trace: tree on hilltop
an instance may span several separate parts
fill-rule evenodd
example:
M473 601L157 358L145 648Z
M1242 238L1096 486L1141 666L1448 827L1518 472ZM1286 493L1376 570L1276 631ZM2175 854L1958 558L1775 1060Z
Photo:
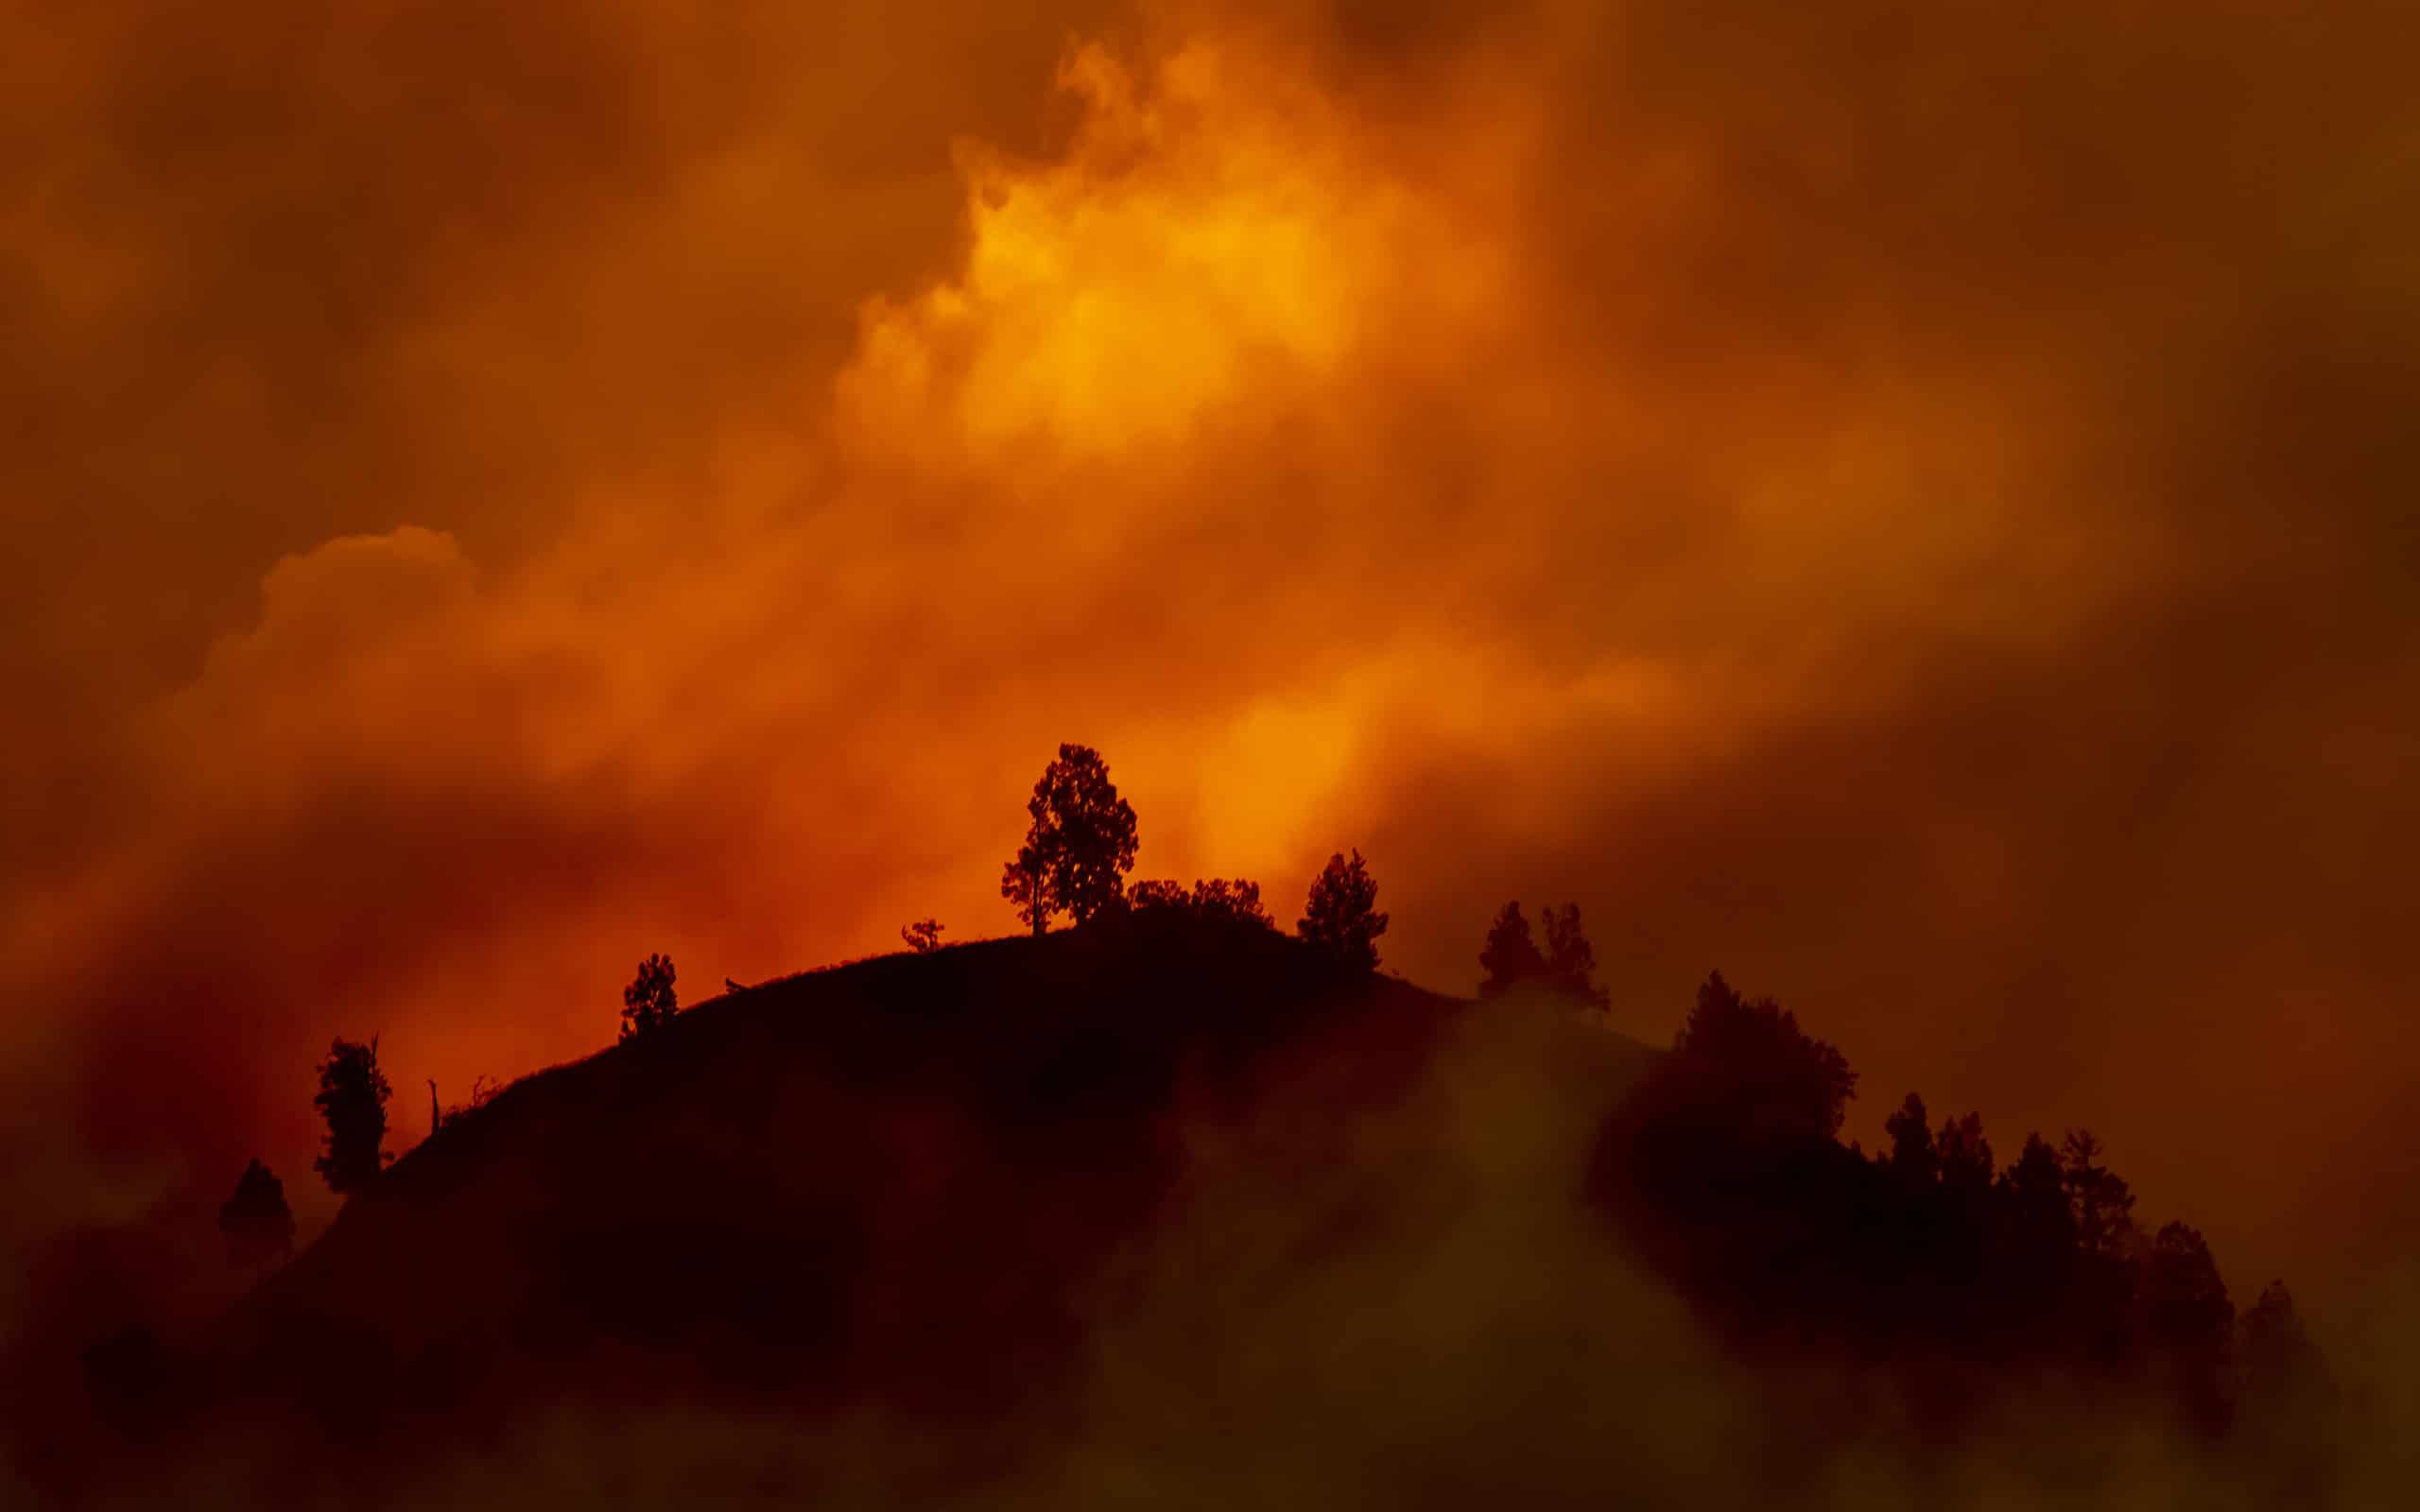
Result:
M1547 979L1559 993L1577 1002L1600 1007L1608 1006L1608 995L1594 980L1596 962L1593 948L1582 928L1580 911L1576 903L1567 903L1559 911L1549 905L1543 916L1547 939L1545 966Z
M1118 796L1105 762L1093 747L1063 744L1036 784L1028 803L1029 828L1017 852L1005 866L1000 891L1036 936L1045 932L1054 915L1064 911L1080 926L1125 902L1123 876L1132 869L1137 846L1137 821L1132 806Z
M1482 1000L1500 996L1528 982L1541 979L1547 971L1547 959L1536 945L1530 926L1517 901L1508 902L1493 922L1478 959L1485 975L1478 991Z
M1342 852L1334 853L1312 885L1297 929L1302 938L1315 946L1344 969L1363 971L1375 971L1380 957L1374 940L1388 929L1388 915L1374 909L1377 887L1357 848L1348 861Z
M668 1025L679 1010L674 962L666 955L653 953L639 963L633 981L624 989L619 1040L626 1041Z
M336 1038L319 1069L320 1090L314 1100L326 1125L322 1151L313 1164L334 1193L344 1194L364 1189L377 1177L387 1160L382 1148L387 1127L386 1105L392 1091L378 1064L376 1037L365 1044Z
M1672 1073L1699 1083L1699 1096L1738 1109L1745 1128L1761 1140L1784 1143L1831 1141L1841 1125L1847 1102L1855 1096L1857 1075L1836 1046L1804 1033L1794 1014L1770 997L1745 998L1717 971L1700 988L1696 1003L1675 1040Z

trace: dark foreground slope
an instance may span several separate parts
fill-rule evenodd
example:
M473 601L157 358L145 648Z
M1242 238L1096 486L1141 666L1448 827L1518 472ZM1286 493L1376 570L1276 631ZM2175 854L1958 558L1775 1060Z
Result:
M211 1417L287 1418L318 1443L490 1432L544 1403L713 1402L810 1410L868 1406L940 1418L981 1417L1047 1390L1079 1358L1086 1307L1103 1265L1159 1222L1204 1130L1249 1126L1267 1105L1317 1109L1267 1149L1266 1180L1281 1186L1338 1157L1361 1115L1402 1100L1466 1005L1380 976L1338 977L1302 945L1267 930L1172 918L882 959L767 985L698 1005L657 1035L528 1078L410 1152L188 1362L182 1395L211 1403ZM1636 1047L1599 1034L1610 1094Z

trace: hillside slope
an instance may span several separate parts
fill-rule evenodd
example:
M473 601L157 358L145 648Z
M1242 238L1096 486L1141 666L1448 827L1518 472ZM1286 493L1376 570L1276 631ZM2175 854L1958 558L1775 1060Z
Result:
M1077 1361L1087 1296L1110 1261L1161 1220L1204 1132L1256 1128L1253 1180L1280 1190L1344 1156L1361 1115L1381 1113L1408 1095L1469 1005L1383 977L1338 978L1298 942L1264 930L1167 918L1100 931L973 944L797 976L696 1005L658 1036L528 1077L412 1151L210 1340L203 1363L211 1400L306 1412L321 1433L390 1435L435 1419L480 1433L549 1400L876 1406L927 1416L981 1413L1041 1390ZM1646 1052L1610 1033L1577 1036L1564 1068L1615 1094Z

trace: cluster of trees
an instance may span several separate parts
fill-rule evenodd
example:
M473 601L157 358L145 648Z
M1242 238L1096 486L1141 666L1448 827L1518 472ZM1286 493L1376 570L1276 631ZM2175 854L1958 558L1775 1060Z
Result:
M2204 1235L2181 1222L2146 1232L2134 1218L2135 1197L2089 1131L2071 1131L2056 1147L2036 1133L2003 1168L1977 1114L1935 1121L1913 1093L1885 1124L1889 1147L1871 1155L1838 1139L1858 1078L1842 1056L1768 998L1745 999L1717 973L1705 983L1673 1046L1613 1119L1599 1148L1594 1186L1652 1259L1743 1343L1841 1349L1853 1357L1932 1369L2048 1368L2159 1386L2196 1423L2222 1429L2242 1404L2324 1390L2325 1374L2280 1282L2239 1319Z
M1189 888L1171 879L1125 884L1138 847L1138 822L1131 803L1119 796L1102 756L1093 747L1063 743L1038 781L1028 804L1029 826L1016 851L1004 866L1000 892L1036 936L1063 913L1080 927L1102 919L1141 912L1182 910L1205 918L1270 925L1256 882L1240 879L1200 879ZM1374 971L1378 963L1377 938L1388 927L1388 916L1375 908L1376 886L1359 851L1333 854L1311 886L1296 932L1347 971Z
M313 1101L326 1125L320 1151L314 1167L333 1191L343 1195L368 1185L392 1158L382 1149L388 1125L386 1108L392 1091L379 1065L377 1037L363 1044L337 1037L318 1068L319 1090ZM230 1263L240 1269L258 1269L289 1255L297 1228L282 1180L258 1158L251 1159L217 1214L217 1226L225 1241Z
M1579 1003L1602 1008L1608 1005L1608 993L1595 983L1596 955L1582 930L1577 903L1547 908L1542 916L1547 942L1542 951L1517 901L1508 902L1492 924L1478 960L1483 973L1478 993L1483 1000L1532 986Z

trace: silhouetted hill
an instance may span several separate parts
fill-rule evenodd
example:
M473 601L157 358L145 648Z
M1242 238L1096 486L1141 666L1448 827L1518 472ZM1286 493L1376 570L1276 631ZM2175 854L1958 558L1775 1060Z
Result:
M1299 942L1264 929L1169 915L1077 932L892 956L769 983L696 1005L659 1033L527 1078L407 1154L208 1343L196 1395L305 1413L328 1435L393 1434L435 1418L474 1431L559 1396L632 1402L706 1399L816 1405L863 1401L922 1414L981 1411L1045 1384L1073 1358L1079 1297L1116 1247L1150 1226L1186 1159L1183 1129L1241 1119L1272 1090L1334 1113L1290 1129L1268 1179L1281 1185L1352 1137L1354 1110L1383 1108L1411 1087L1461 1003L1384 976L1340 975ZM1571 1068L1616 1092L1644 1050L1605 1033L1582 1037L1604 1063Z
M567 1505L1128 1505L1183 1492L1201 1505L1851 1505L1879 1454L1952 1504L2054 1504L2088 1478L2197 1504L2360 1504L2378 1477L2339 1426L2332 1391L2281 1290L2262 1296L2235 1369L2217 1268L2183 1224L2087 1246L2083 1216L2130 1198L2080 1134L2063 1158L2034 1140L1995 1177L1978 1121L1893 1116L1886 1159L1838 1143L1852 1069L1782 1008L1710 976L1669 1055L1648 1051L1550 987L1468 1004L1361 971L1267 929L1166 906L1068 933L872 960L735 992L594 1057L529 1077L444 1127L354 1196L323 1237L201 1338L122 1335L86 1357L113 1435L94 1468L133 1504Z

